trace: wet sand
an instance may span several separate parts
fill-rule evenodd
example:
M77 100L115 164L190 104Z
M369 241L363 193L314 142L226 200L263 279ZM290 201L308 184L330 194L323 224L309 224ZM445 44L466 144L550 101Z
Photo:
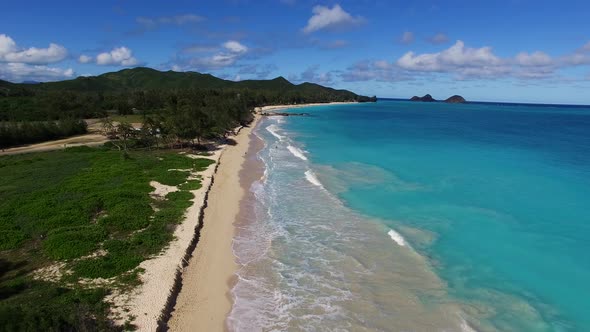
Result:
M235 139L238 144L226 147L221 157L220 162L209 197L199 241L193 255L183 273L183 282L175 307L168 325L171 331L221 331L226 329L225 320L232 307L230 292L237 266L235 260L232 249L232 242L235 231L234 224L240 212L240 203L245 195L246 190L241 185L240 173L244 165L249 158L251 134L260 117L257 115L255 122L249 127L242 129Z

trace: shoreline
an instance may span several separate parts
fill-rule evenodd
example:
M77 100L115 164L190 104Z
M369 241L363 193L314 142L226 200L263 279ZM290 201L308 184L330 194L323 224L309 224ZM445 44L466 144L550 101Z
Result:
M199 240L195 250L186 267L183 269L177 299L171 311L169 320L166 327L171 330L178 331L220 331L226 329L226 319L232 307L232 300L230 292L237 267L232 246L235 230L234 222L240 216L240 203L247 192L240 184L240 175L243 165L247 158L251 143L251 133L256 127L261 117L256 113L254 122L248 127L244 127L234 139L238 142L235 146L227 146L219 161L214 184L209 192L209 198L204 213L203 223Z
M303 108L317 106L343 105L352 104L356 104L359 102L330 102L328 103L311 103L291 105L273 105L258 107L255 108L256 113L260 113L270 111L277 111L291 109Z
M210 156L203 156L187 154L190 158L204 158L216 161L203 171L194 173L190 177L200 176L202 185L199 189L190 191L194 196L192 205L186 210L184 221L175 228L174 238L164 250L158 255L142 262L138 267L144 270L140 275L141 284L130 292L122 292L114 291L111 295L107 296L106 301L111 304L111 319L118 325L123 325L127 322L131 322L140 331L152 331L159 330L162 323L162 319L166 319L168 309L173 302L178 291L180 273L191 254L199 238L203 210L207 205L208 195L213 184L219 161L225 150L226 146L221 146ZM165 196L166 192L177 191L176 187L163 185L153 180L150 184L154 189L152 196Z
M215 331L228 330L227 319L233 307L233 299L232 290L237 281L238 264L233 249L233 241L239 224L247 222L252 213L249 209L252 196L248 194L250 185L263 176L263 166L257 158L257 154L262 148L263 141L253 133L263 117L262 112L317 106L351 104L357 102L338 102L292 105L274 105L255 108L255 119L249 127L244 127L236 137L237 145L227 146L219 160L214 182L211 187L201 226L200 236L193 254L180 273L175 288L175 301L170 304L159 328L177 331Z

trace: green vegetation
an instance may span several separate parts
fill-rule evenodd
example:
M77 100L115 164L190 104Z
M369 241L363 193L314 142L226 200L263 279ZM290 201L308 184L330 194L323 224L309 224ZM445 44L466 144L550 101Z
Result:
M108 307L102 301L108 290L97 286L80 286L81 279L112 278L108 289L137 285L138 266L141 261L160 252L172 238L175 226L180 222L193 197L190 191L201 186L199 180L187 180L190 171L170 171L179 170L203 171L213 161L206 159L193 159L171 151L128 151L125 158L117 151L106 148L79 147L60 151L0 157L0 285L0 330L12 331L17 330L53 331L70 330L113 330L106 317ZM179 190L159 199L149 197L153 189L148 183L153 180L168 185L179 186ZM53 280L50 274L45 275L42 270L59 263L64 265L59 269L64 275Z
M192 72L162 72L148 68L133 68L105 74L94 77L81 77L71 80L30 85L24 84L0 83L0 121L41 121L68 118L92 118L103 117L110 111L115 110L121 115L137 112L158 113L179 104L188 95L197 95L202 102L207 96L209 105L213 99L217 104L233 99L240 107L250 109L254 107L275 104L298 104L310 102L355 101L373 101L372 98L357 95L347 90L337 90L310 83L295 85L281 77L270 80L249 80L237 82L220 79L211 75ZM226 112L225 107L219 106L215 111Z
M237 127L251 123L253 108L264 105L343 101L371 101L375 99L308 83L295 85L280 77L272 80L226 81L207 74L194 73L162 72L147 68L135 68L93 77L82 77L67 81L29 85L0 81L0 148L64 137L85 132L84 118L102 118L102 131L113 140L101 148L81 147L52 152L0 157L0 299L0 330L55 331L88 331L113 329L106 316L108 309L102 299L115 287L127 288L138 284L139 264L162 250L173 237L173 230L182 219L193 198L191 191L201 187L201 180L187 180L191 172L204 170L213 161L206 159L192 159L164 148L202 147L209 140L227 140L227 134ZM163 198L151 198L150 180L177 187L179 191L170 193ZM108 286L92 285L95 278L109 278ZM130 122L143 122L142 129L132 128Z
M129 114L127 115L118 115L112 116L110 117L112 121L118 122L137 123L143 123L145 119L145 115L133 114Z
M20 122L0 122L0 148L4 148L12 146L34 143L62 138L70 136L83 134L87 132L87 128L86 124L83 120L65 119L58 121L38 121L34 122L30 121Z

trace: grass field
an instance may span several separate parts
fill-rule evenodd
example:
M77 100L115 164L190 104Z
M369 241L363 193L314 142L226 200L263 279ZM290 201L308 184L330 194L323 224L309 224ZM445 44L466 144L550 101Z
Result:
M0 330L12 331L17 330L45 331L56 330L111 330L106 317L107 309L102 300L111 287L129 287L137 284L138 263L162 250L171 239L175 225L181 222L193 196L190 191L200 187L199 180L186 181L191 171L204 170L213 161L206 159L192 159L173 152L146 152L132 151L127 158L119 152L101 148L80 147L59 151L0 157ZM154 199L148 194L154 190L148 183L153 180L168 185L179 186L180 191L168 194L164 199ZM109 287L81 286L80 280L91 281L96 278L110 278ZM45 276L38 271L48 271L54 266L61 266L62 276Z

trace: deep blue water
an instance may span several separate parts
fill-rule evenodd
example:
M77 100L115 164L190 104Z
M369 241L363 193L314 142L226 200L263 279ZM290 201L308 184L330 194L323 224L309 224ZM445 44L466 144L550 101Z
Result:
M511 105L423 103L396 101L381 101L376 103L313 107L305 110L311 117L289 117L282 127L306 154L312 168L324 186L353 210L372 218L377 218L403 235L413 248L428 258L432 267L448 287L450 296L463 304L468 314L502 331L590 331L590 108L542 107Z

